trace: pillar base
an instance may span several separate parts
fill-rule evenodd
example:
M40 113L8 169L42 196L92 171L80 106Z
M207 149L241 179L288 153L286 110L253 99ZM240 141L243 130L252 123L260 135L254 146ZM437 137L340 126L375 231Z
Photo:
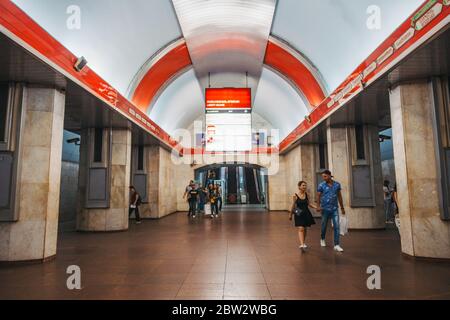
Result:
M41 259L26 260L10 261L0 261L0 267L5 266L15 266L28 265L41 264L52 261L56 259L56 254L52 256L51 256Z

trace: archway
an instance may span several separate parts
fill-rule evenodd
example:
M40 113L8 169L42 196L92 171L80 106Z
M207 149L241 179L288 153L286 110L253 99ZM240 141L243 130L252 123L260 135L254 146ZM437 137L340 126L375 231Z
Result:
M195 169L195 179L199 185L206 186L211 183L218 184L222 187L223 204L225 208L233 208L240 207L262 209L268 209L269 205L268 198L269 191L268 186L268 180L267 169L256 164L237 162L235 163L220 163L205 166Z

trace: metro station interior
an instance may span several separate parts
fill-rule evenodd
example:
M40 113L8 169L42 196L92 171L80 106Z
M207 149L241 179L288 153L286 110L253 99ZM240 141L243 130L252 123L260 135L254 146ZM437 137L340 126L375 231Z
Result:
M450 299L450 0L441 0L101 0L0 0L0 299L57 299L232 300L433 299ZM306 181L309 201L314 203L326 169L340 185L349 232L341 237L342 253L332 249L333 229L328 225L325 248L321 246L321 210L311 209L316 224L307 230L308 248L299 249L297 229L289 218L299 181ZM220 186L222 209L217 218L200 211L192 218L186 194L191 180L197 188L207 188L209 184ZM374 289L367 284L369 266L380 266L382 287ZM81 275L81 288L68 288L68 266L77 266ZM140 221L132 211L130 185L140 194ZM383 186L390 181L388 203Z

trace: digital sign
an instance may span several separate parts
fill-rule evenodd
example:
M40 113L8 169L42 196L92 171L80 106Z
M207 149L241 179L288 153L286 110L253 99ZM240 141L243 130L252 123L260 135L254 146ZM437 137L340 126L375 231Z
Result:
M249 151L252 147L252 138L251 93L251 89L247 88L208 88L205 93L206 99L206 114L205 121L206 125L205 132L205 143L207 151L223 151L227 152L244 151Z
M205 94L206 103L205 104L207 110L216 109L251 109L251 88L207 88Z
M206 113L206 151L227 151L231 152L238 151L250 151L252 147L251 114L239 112L240 113Z

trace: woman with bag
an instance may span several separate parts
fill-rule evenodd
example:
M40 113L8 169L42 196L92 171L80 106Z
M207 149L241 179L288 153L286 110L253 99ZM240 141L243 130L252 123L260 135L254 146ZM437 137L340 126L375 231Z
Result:
M298 229L298 233L300 244L299 248L304 250L308 247L305 242L307 233L307 228L315 224L314 219L309 209L310 208L318 209L316 205L310 203L307 192L307 183L304 181L300 181L298 184L299 193L293 196L293 200L292 209L290 215L290 219L291 221L294 214L294 219L295 225Z

